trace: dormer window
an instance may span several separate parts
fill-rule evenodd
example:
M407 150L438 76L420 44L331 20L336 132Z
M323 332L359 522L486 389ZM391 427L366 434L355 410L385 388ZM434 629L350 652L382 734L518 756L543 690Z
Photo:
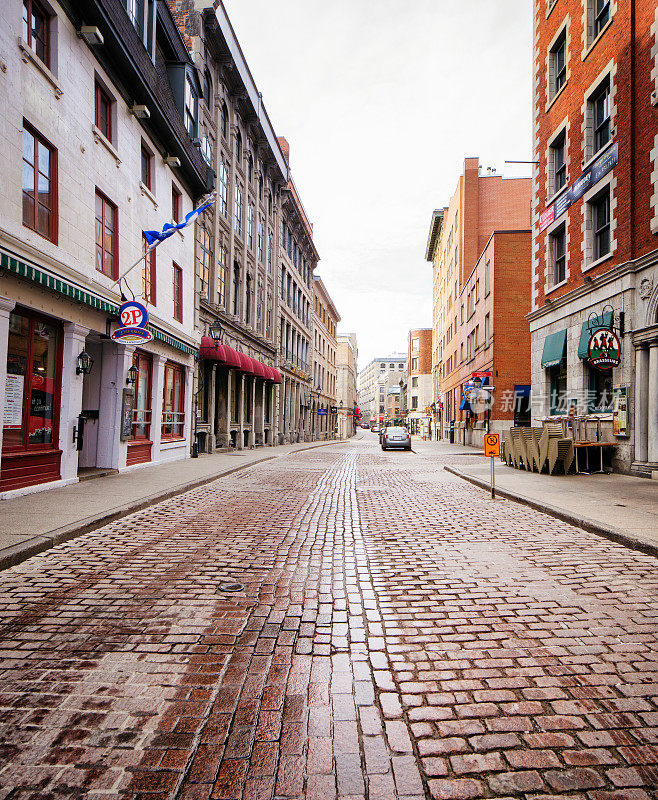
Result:
M187 132L192 139L196 138L197 125L198 103L193 82L189 75L186 76L185 93L185 124Z
M130 19L139 37L143 43L151 58L154 59L155 5L155 0L122 0L123 4Z

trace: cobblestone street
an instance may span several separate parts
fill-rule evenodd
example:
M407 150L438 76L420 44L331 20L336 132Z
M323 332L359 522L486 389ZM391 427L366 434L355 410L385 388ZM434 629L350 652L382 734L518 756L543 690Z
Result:
M647 800L658 797L658 561L509 501L497 500L443 471L443 465L473 458L381 451L370 433L358 441L298 453L246 469L75 539L0 574L1 742L0 798L179 798L183 800L268 800L278 798L393 800L568 797L580 800Z

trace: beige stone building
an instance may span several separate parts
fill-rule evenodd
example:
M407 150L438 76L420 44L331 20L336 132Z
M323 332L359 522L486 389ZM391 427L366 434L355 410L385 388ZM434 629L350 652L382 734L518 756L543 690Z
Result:
M358 409L357 394L358 350L356 333L337 333L337 384L336 393L338 404L338 425L340 438L347 438L353 435L356 431Z
M317 274L314 278L313 349L313 368L312 391L313 397L311 409L313 438L322 439L330 438L337 432L338 412L337 389L337 327L340 317L322 279Z
M412 434L430 436L432 413L431 407L433 402L432 383L432 328L424 328L409 331L408 338L408 362L406 419L409 430Z

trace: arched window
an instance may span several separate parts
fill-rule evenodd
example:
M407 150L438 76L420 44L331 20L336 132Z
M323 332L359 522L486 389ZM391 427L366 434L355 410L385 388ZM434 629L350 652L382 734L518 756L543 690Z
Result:
M242 158L242 139L241 134L239 129L236 130L235 145L235 157L239 164Z
M268 214L272 215L272 194L270 190L268 190L267 194L267 198Z
M223 100L222 104L220 121L221 127L221 134L226 141L228 138L228 109L226 104Z
M247 171L248 169L248 182L251 183L253 179L253 158L251 154L252 153L249 153L248 158Z
M262 173L259 173L258 178L258 192L259 200L263 201L263 178Z
M206 67L204 74L204 81L203 88L204 100L209 109L211 107L212 91L212 81L209 70Z

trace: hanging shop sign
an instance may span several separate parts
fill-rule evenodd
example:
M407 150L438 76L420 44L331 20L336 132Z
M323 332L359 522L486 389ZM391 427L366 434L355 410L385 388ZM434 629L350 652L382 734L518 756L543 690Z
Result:
M120 327L110 335L113 340L129 344L138 344L150 341L153 338L151 333L147 330L148 320L148 312L144 305L134 300L122 304L119 310L119 315Z
M609 328L603 328L596 331L591 335L588 346L588 358L591 365L599 369L604 370L612 369L620 364L621 356L621 347L619 339L614 331Z
M616 166L618 162L618 144L616 143L599 158L570 186L539 216L539 233L543 231L564 213L578 200Z

